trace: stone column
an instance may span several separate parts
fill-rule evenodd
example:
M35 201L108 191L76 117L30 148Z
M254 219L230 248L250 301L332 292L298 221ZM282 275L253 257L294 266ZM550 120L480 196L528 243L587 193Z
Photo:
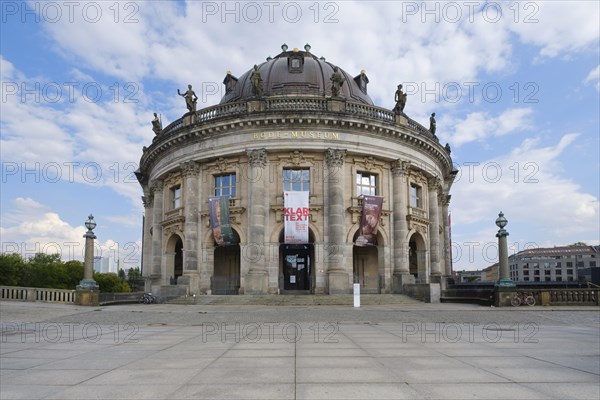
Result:
M449 206L451 195L445 195L442 209L442 213L444 232L444 240L443 253L445 260L445 270L444 274L447 276L452 276L452 265L451 254L450 231L450 227L448 219L449 217Z
M325 246L332 250L329 256L328 271L328 280L329 294L345 294L349 293L350 287L350 275L346 269L344 263L345 238L344 225L344 158L347 150L333 149L327 149L326 156L326 161L327 171L325 177L327 186L328 204L328 235L329 243Z
M199 201L198 180L200 169L199 165L193 161L189 161L180 165L184 179L183 186L183 203L185 216L184 229L183 258L183 276L178 278L178 284L187 285L190 293L198 294L199 288L198 251L198 225L199 221L198 214Z
M142 200L144 207L143 239L142 248L142 261L141 270L143 278L149 278L152 274L152 234L151 236L153 219L153 197L146 188L144 188L145 196L142 196ZM144 291L151 291L151 287L147 287Z
M439 258L440 253L439 228L439 220L438 191L440 186L438 178L428 178L429 208L430 234L429 237L430 241L429 245L430 249L431 281L433 283L439 283L441 279L441 272Z
M152 228L152 266L150 275L153 285L161 285L161 268L163 255L162 254L162 236L163 238L161 221L163 220L163 180L157 180L151 183L151 190L154 200L153 205Z
M267 193L266 186L267 181L266 177L267 153L265 149L247 150L249 166L247 177L249 190L248 203L248 242L246 245L246 249L242 249L242 254L248 258L249 262L249 269L245 279L244 293L248 294L266 294L268 291L268 273L266 267L266 261L264 255L265 233L266 209L265 205Z
M88 230L83 237L85 238L84 269L84 277L76 287L75 304L79 305L94 306L99 304L99 287L93 278L94 241L97 238L93 231L96 225L91 214L85 224Z
M408 235L407 213L408 201L407 187L408 169L409 163L401 160L397 160L392 163L393 189L393 261L393 276L392 287L393 293L402 293L402 285L408 283L414 283L414 278L409 272L409 263L408 254L409 248L407 235Z

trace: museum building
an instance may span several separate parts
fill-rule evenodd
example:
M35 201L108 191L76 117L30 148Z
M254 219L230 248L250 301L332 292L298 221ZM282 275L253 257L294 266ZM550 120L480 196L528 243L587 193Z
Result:
M186 92L179 92L189 111L164 128L156 117L153 123L154 139L148 147L144 147L137 176L143 189L144 217L142 273L156 293L166 292L169 287L185 288L188 294L277 294L296 293L337 294L350 293L354 283L360 283L362 293L403 293L405 285L438 283L451 273L448 215L449 191L457 171L453 169L449 145L441 145L436 135L434 114L427 129L403 112L411 106L400 86L391 85L390 96L396 91L396 107L392 110L375 106L368 93L369 80L363 70L354 76L310 51L311 46L290 50L283 44L281 54L268 58L237 78L229 71L224 78L225 93L219 104L196 111L196 97L191 84Z

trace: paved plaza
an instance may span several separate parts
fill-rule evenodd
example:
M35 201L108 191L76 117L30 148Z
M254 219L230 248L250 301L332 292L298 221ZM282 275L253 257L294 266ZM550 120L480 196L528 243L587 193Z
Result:
M424 304L408 300L394 304L365 305L357 310L350 305L166 305L119 305L95 307L5 301L0 304L2 331L0 367L0 399L394 399L600 399L600 311L598 307L562 308L537 307L495 308L464 304Z

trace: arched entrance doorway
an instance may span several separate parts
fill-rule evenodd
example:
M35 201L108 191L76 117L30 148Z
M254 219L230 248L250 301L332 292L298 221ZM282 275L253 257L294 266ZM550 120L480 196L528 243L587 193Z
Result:
M362 246L355 246L353 248L353 282L360 284L361 293L379 293L380 283L379 258L378 246L374 245ZM355 243L361 231L357 231L354 236L353 241ZM381 239L379 233L377 236L378 244Z
M427 251L424 239L419 233L414 233L409 240L409 273L415 277L417 282L426 283L427 281L427 270L426 251Z
M284 232L282 229L279 239L280 244L279 248L280 282L280 291L283 293L313 293L314 289L314 236L313 232L309 228L309 243L303 244L284 244Z
M167 241L166 250L165 254L167 258L166 269L166 274L165 279L169 279L169 284L174 284L177 282L177 278L183 275L183 241L181 237L177 234L173 234Z
M240 282L240 253L239 236L235 230L233 230L236 244L219 246L215 242L214 257L214 272L212 280L212 293L216 295L235 295L239 294Z

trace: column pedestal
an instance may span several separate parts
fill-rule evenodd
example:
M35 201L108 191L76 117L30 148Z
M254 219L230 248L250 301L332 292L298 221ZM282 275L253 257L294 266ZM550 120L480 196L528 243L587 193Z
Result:
M346 294L350 293L349 280L349 276L347 272L341 271L330 271L328 274L329 290L329 294Z
M403 285L408 284L414 284L415 282L415 278L413 275L406 273L394 273L393 276L393 293L396 294L400 294L404 293L403 289Z
M258 270L254 270L245 275L245 287L244 294L255 295L260 295L268 293L268 276L267 271Z

